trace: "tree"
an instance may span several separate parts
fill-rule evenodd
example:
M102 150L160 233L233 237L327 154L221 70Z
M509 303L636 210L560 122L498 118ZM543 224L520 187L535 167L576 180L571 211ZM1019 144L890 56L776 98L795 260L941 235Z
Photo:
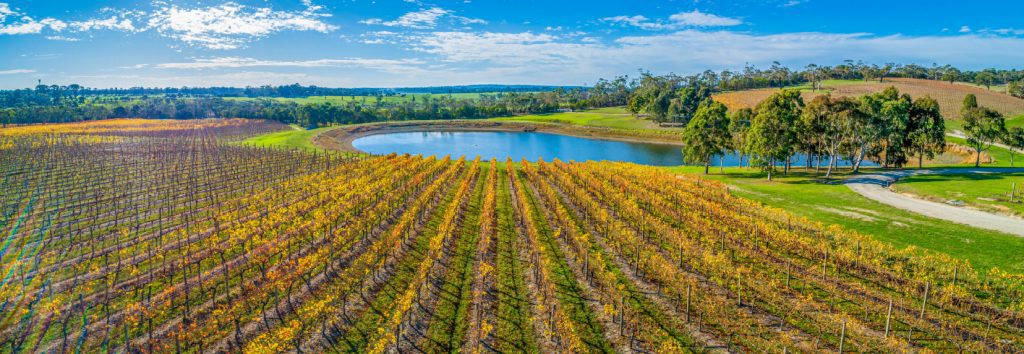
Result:
M1018 127L1012 127L1003 136L1001 140L1004 144L1010 147L1011 167L1013 167L1015 155L1020 151L1024 150L1024 128Z
M706 86L700 85L691 85L691 86L683 88L678 91L678 98L672 99L668 111L671 118L680 118L679 122L685 123L694 116L699 108L706 100L710 99L711 95L710 91Z
M976 96L973 94L969 94L965 96L962 104L961 113L962 115L966 115L968 111L979 107L978 105Z
M937 154L941 154L945 148L945 129L944 120L941 114L939 105L937 101L929 96L925 96L914 100L910 112L910 120L908 130L908 146L913 154L917 154L919 161L918 168L922 167L924 157L932 158Z
M993 143L999 139L1006 133L1005 122L1004 118L1001 113L985 107L975 107L966 110L963 119L964 121L963 126L969 145L975 149L976 155L976 161L975 166L980 168L980 156L981 152L991 147Z
M874 69L879 79L879 83L883 82L885 77L891 73L896 66L896 64L892 63L887 63L881 67L878 67Z
M833 98L829 95L823 95L814 98L805 108L801 117L805 127L811 127L820 146L829 156L828 168L826 174L826 178L830 178L839 156L844 147L858 146L853 139L858 138L863 133L853 130L858 127L857 122L863 120L864 113L860 110L858 102L846 97Z
M1024 98L1024 80L1019 81L1012 81L1008 83L1007 90L1008 94L1012 95L1012 96L1020 98Z
M901 94L894 87L889 87L881 92L874 94L862 96L862 104L866 113L876 118L879 124L879 133L871 151L872 155L882 161L883 166L891 166L902 167L907 161L904 145L908 134L910 108L913 102L908 94Z
M993 69L987 69L979 72L975 75L975 82L976 84L985 86L989 90L991 89L991 85L995 83L996 78Z
M724 153L730 144L729 120L726 115L727 109L724 104L710 100L700 105L700 106L683 131L684 148L683 153L686 161L693 164L700 163L704 165L705 169L704 173L708 175L711 158Z
M942 81L947 81L951 83L951 84L961 79L962 74L959 69L952 67L947 67L943 72L941 77Z
M739 164L742 166L744 156L747 151L747 138L750 125L754 115L753 109L747 108L742 108L730 114L729 130L732 141L730 146L735 152L739 154Z
M812 91L815 91L820 88L820 82L822 77L819 66L813 63L806 65L804 74L806 80L811 83Z
M630 97L627 106L630 111L635 114L640 113L649 114L656 122L663 122L667 120L671 103L675 92L675 88L673 80L669 78L656 76L646 72L642 74L640 85Z
M773 94L757 105L756 109L757 113L752 121L748 134L748 150L751 154L756 156L759 163L768 173L768 178L770 182L777 161L787 159L793 154L795 139L795 133L792 128L799 117L801 109L804 105L799 91L785 89L780 92Z

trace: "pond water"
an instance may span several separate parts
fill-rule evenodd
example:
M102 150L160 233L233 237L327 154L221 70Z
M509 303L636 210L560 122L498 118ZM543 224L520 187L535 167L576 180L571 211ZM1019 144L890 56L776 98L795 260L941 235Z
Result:
M671 166L684 164L680 146L664 144L627 142L593 139L538 132L403 132L372 135L356 139L353 143L354 148L373 154L405 153L439 157L449 155L453 157L466 156L468 160L479 155L484 160L495 158L502 160L509 156L517 162L524 158L535 162L540 156L548 162L556 158L565 161L599 161L604 160L629 162L648 165ZM714 158L713 165L736 166L740 163L738 155L726 155L723 161L718 158ZM802 165L804 160L798 157L793 164Z

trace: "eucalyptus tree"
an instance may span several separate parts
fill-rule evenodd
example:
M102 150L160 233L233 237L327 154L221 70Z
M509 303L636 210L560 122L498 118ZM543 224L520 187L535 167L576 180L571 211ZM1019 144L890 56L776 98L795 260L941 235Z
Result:
M901 167L907 162L905 145L910 121L910 112L912 104L912 98L906 94L901 94L892 86L878 93L861 96L862 107L866 113L876 118L879 132L870 152L875 157L886 167L890 166Z
M829 95L824 95L813 98L806 106L801 116L804 128L810 128L809 132L817 142L820 149L827 153L829 158L826 178L830 178L839 157L843 155L851 155L861 145L858 139L865 138L871 127L866 127L866 115L861 111L859 102L847 97L834 98Z
M704 165L704 173L708 174L711 160L714 156L723 155L731 144L729 126L730 121L727 116L727 109L725 105L711 100L702 103L683 131L683 137L684 143L683 154L687 163Z
M961 80L962 74L960 70L954 67L947 65L945 70L943 72L941 77L942 81L947 81L952 84L953 83Z
M1009 82L1007 88L1007 92L1011 95L1020 98L1024 98L1024 79L1019 81L1013 81Z
M910 118L907 137L908 141L907 145L913 154L918 156L918 167L922 168L924 157L932 158L945 150L945 126L938 102L934 99L927 95L914 100L908 117Z
M1011 148L1009 150L1011 159L1010 161L1011 167L1013 167L1015 155L1020 151L1024 151L1024 128L1018 127L1013 127L1008 129L1007 133L1002 137L1001 142Z
M747 148L749 152L756 157L758 162L768 174L768 180L771 180L777 161L789 159L794 152L796 136L793 126L799 118L801 110L804 105L799 91L785 89L780 92L775 93L759 103L756 108L756 114L753 119L748 134Z
M975 167L980 167L980 153L988 149L1006 133L1005 120L1002 114L986 107L978 106L972 108L966 109L963 118L963 128L969 145L975 150L976 156Z
M748 133L754 114L753 110L749 108L741 108L732 113L729 120L729 130L731 141L730 146L733 152L737 153L739 157L739 163L742 167L744 157L747 153L747 149Z

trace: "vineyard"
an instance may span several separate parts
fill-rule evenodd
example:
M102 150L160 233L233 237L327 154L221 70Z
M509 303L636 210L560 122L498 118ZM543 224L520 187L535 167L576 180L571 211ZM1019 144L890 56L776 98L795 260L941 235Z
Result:
M503 162L401 155L371 156L258 148L236 143L246 137L289 128L280 124L250 120L153 121L117 120L101 122L0 128L0 351L7 352L583 352L908 352L913 351L1024 352L1024 276L972 268L968 263L945 255L893 247L863 235L819 224L734 196L720 183L629 163L543 161Z

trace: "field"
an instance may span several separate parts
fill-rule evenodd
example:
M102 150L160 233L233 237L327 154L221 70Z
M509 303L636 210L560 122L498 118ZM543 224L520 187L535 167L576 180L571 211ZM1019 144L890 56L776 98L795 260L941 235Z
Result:
M377 101L378 96L308 96L310 97L293 98L283 97L261 98L237 97L225 97L226 100L241 100L272 99L284 102L293 102L299 104L324 103L330 103L336 105L343 105L351 102L372 104ZM450 97L456 99L476 99L485 94L493 95L501 93L464 93L442 94L409 93L386 96L380 96L383 103L406 103L415 100L420 102L428 98L435 99L443 97Z
M655 123L648 119L636 117L621 107L611 107L584 111L534 115L527 115L502 118L491 118L496 121L508 121L552 123L626 130L656 130L660 132L667 131L681 131L681 128L662 128Z
M822 224L736 196L718 181L626 163L503 162L407 156L367 157L239 145L247 137L291 128L279 124L239 120L186 122L122 120L97 123L18 127L0 130L0 142L2 266L0 336L6 352L286 352L524 351L528 352L841 351L894 352L919 351L1011 352L1024 350L1024 278L996 270L977 270L966 261L913 247L897 248L854 231Z
M296 126L291 126L292 129L254 136L243 140L241 144L245 144L260 147L271 147L301 149L311 151L320 149L311 142L314 136L326 131L334 128L328 127L312 129L306 129Z
M943 202L954 200L962 201L967 205L987 211L1016 215L1024 215L1024 173L1000 174L952 175L941 176L933 175L919 175L902 180L894 186L897 191L912 194L936 201Z
M947 119L958 120L960 116L960 109L964 96L970 92L977 96L979 104L996 110L1008 117L1012 117L1024 114L1024 99L1015 98L1006 94L987 90L983 88L969 85L928 80L893 78L887 78L884 82L872 81L859 81L835 80L823 82L823 88L834 96L856 97L870 93L879 92L890 86L896 87L901 93L908 93L914 98L929 95L939 102L942 113ZM726 104L731 110L746 107L752 107L765 98L780 89L757 89L753 90L726 92L714 95L714 99ZM797 88L802 90L805 101L809 100L823 91L812 92L805 86Z

